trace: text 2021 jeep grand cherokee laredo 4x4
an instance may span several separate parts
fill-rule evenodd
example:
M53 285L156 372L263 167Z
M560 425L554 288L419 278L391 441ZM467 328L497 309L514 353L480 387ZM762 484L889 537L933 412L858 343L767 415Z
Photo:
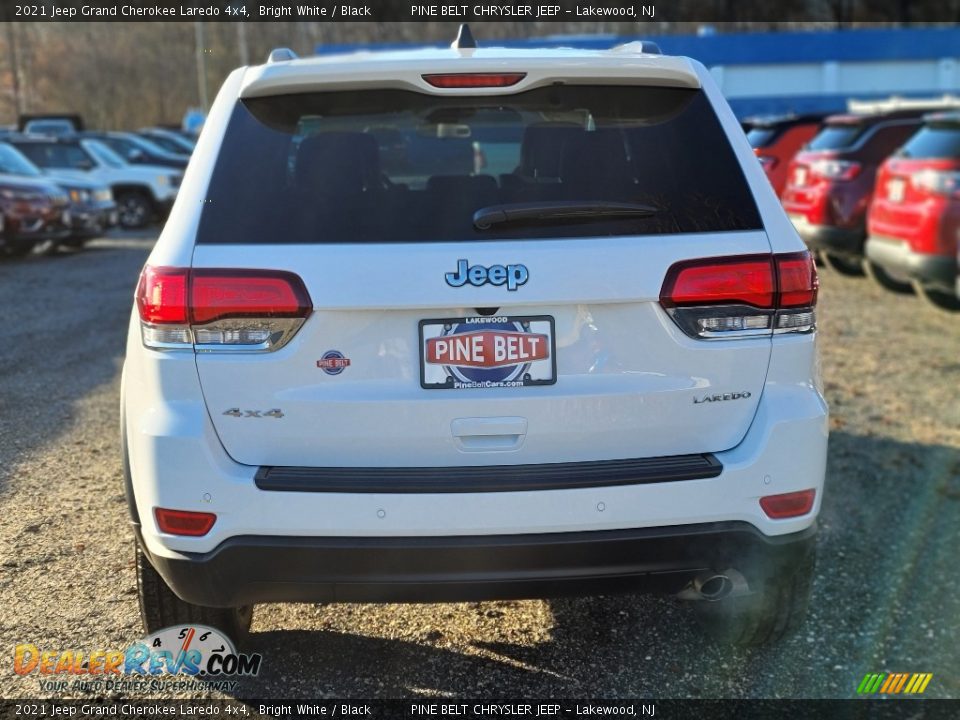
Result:
M731 111L700 63L627 48L611 51L452 49L279 61L234 71L219 92L169 220L142 273L131 320L123 383L123 436L144 622L151 629L192 618L242 638L254 603L280 601L441 601L535 597L653 588L691 598L710 629L743 644L774 639L802 619L812 577L814 531L825 471L827 408L818 387L814 319L817 286L813 263L774 195ZM479 145L487 161L482 175L457 159Z

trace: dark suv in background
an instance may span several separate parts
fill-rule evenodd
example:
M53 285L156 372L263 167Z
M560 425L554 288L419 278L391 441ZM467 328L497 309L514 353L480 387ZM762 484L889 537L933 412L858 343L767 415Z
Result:
M78 247L117 224L117 207L110 188L100 182L79 178L58 176L54 173L44 173L16 148L6 142L0 142L0 174L45 180L53 183L67 193L69 204L69 236L63 239L49 238L38 243L38 251L55 251L59 245Z
M796 153L818 133L824 118L823 112L814 114L755 117L746 120L749 125L747 137L777 195L781 194L786 184L789 165Z
M867 210L872 198L877 170L887 157L909 139L922 123L922 110L911 109L864 114L846 114L827 117L821 130L795 158L789 167L782 203L802 238L812 250L816 250L827 265L844 274L862 274ZM887 287L895 286L895 281L878 268L866 263L868 273Z
M189 154L176 154L165 150L150 140L134 133L111 131L105 132L89 131L82 133L82 137L98 140L122 157L128 163L140 165L149 165L181 169L185 169L189 161Z

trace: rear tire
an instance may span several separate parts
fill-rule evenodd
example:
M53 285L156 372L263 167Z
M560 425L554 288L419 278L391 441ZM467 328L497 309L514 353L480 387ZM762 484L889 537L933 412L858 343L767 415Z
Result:
M942 290L923 285L920 281L914 281L913 286L916 293L926 304L939 310L951 312L956 312L960 311L960 299L955 294Z
M862 266L862 262L858 259L830 253L822 253L822 259L824 264L832 271L840 275L855 277L859 277L864 275L864 270Z
M79 250L83 248L90 238L82 237L71 237L62 242L62 246L74 250Z
M28 243L21 244L7 245L0 247L0 256L14 258L21 258L30 254L33 250L33 245Z
M721 642L742 646L754 646L774 643L795 632L805 619L811 591L815 564L815 553L811 550L798 565L790 569L789 573L767 579L751 595L733 596L714 602L703 600L694 601L698 620L706 632Z
M139 605L144 628L147 633L153 633L170 626L185 624L201 624L215 628L230 638L238 650L244 645L248 637L253 615L253 605L236 608L215 608L191 604L177 597L150 563L138 542L135 549Z
M863 264L863 269L866 275L875 283L882 288L892 292L903 294L910 294L913 290L912 286L908 279L896 277L892 275L882 267L873 262L868 259L864 259Z

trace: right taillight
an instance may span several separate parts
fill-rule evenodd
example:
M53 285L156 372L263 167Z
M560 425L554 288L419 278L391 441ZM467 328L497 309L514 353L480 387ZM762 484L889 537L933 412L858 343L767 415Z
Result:
M685 261L674 264L668 272L660 296L660 303L681 329L691 337L706 339L723 339L766 336L776 333L811 332L815 327L815 313L818 285L815 265L809 252L791 254L743 256Z
M945 171L926 169L913 174L910 179L911 186L916 190L948 197L960 198L960 172L954 171Z
M144 345L154 349L195 349L199 351L274 351L285 345L297 332L311 311L311 301L302 280L296 275L285 271L260 270L160 268L148 266L142 272L136 295Z

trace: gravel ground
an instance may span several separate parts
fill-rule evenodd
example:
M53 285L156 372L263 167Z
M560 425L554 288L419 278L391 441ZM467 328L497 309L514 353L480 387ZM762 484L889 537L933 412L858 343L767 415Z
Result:
M864 281L823 272L820 309L823 370L832 413L828 487L822 513L818 570L809 619L799 634L773 648L745 651L719 646L701 636L687 607L669 598L627 597L410 606L332 605L259 605L250 645L265 656L262 674L239 688L244 697L481 697L852 697L864 672L933 672L926 696L960 698L958 627L960 600L956 553L960 529L960 319L925 308L917 299L883 293ZM123 648L140 635L130 534L122 493L118 438L119 377L132 290L153 238L141 235L96 241L86 252L0 264L0 621L0 648L26 642L53 649ZM37 676L16 677L9 654L0 664L0 698L37 696Z

